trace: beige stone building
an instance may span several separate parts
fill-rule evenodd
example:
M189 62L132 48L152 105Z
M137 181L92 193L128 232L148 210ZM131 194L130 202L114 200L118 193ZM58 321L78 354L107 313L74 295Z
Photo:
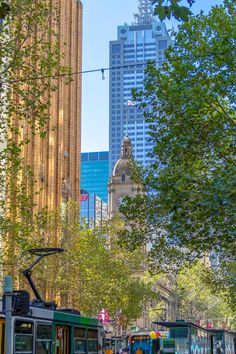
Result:
M115 164L112 175L109 180L108 189L108 210L109 220L115 216L118 216L124 219L124 215L119 210L119 206L124 196L136 196L140 187L131 180L131 170L133 161L132 154L132 144L127 135L122 141L120 158ZM161 318L166 320L174 318L174 305L171 299L172 296L170 287L162 282L158 282L155 287L160 296L160 302L163 302L162 308L158 309L158 313L161 313ZM150 329L153 327L149 314L150 307L156 307L156 304L144 304L142 317L138 318L127 330L127 334L133 326L141 330ZM142 278L143 272L147 270L145 263L142 271L137 272L137 276ZM125 333L121 328L117 328L115 334L120 335Z
M136 196L138 189L138 185L133 183L130 176L131 175L132 157L132 145L130 139L126 135L122 142L121 149L121 154L120 158L115 165L113 171L112 175L109 180L108 189L108 214L109 220L116 215L120 216L122 219L123 215L119 211L119 206L124 196Z

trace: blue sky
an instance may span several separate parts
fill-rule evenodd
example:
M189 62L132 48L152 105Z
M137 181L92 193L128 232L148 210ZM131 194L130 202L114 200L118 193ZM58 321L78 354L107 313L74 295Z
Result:
M133 14L137 12L138 0L82 0L83 4L83 70L89 70L105 68L109 66L109 41L116 39L117 26L127 22L129 25L133 20ZM107 70L105 73L105 80L101 80L102 76L100 72L84 74L82 76L83 83L82 98L82 143L81 148L82 152L97 151L108 150L109 142L109 74ZM192 8L193 13L198 13L201 9L207 12L214 5L223 3L223 0L197 0ZM176 22L170 21L169 26L176 26Z

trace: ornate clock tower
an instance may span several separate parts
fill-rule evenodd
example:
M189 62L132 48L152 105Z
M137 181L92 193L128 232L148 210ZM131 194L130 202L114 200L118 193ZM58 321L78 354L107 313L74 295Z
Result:
M130 140L126 134L122 142L121 149L121 154L120 158L116 163L114 167L112 175L109 180L108 189L108 214L110 219L116 215L123 217L123 215L119 211L119 206L124 196L136 196L138 189L138 185L132 182L131 177L131 167L133 162L132 153L132 145Z

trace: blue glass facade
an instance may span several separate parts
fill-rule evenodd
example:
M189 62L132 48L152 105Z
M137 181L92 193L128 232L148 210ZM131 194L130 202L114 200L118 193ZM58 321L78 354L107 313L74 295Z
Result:
M103 221L107 220L107 203L106 203L94 193L89 193L85 190L81 190L80 201L80 210L81 224L84 225L88 226L90 228L94 228L99 225L102 225Z
M86 191L87 193L97 195L103 202L108 203L108 189L109 167L109 154L106 150L101 152L97 152L81 153L81 183L80 188Z
M132 89L135 88L142 90L143 88L144 71L146 66L146 62L151 60L155 61L157 67L160 66L165 58L164 51L169 45L171 41L164 23L159 21L153 14L153 9L149 1L139 0L139 13L135 16L136 22L131 25L126 25L118 26L117 31L117 40L110 42L110 67L113 68L110 73L109 92L109 149L110 153L109 170L111 172L117 160L119 159L121 141L127 132L132 143L134 159L145 165L151 162L149 154L152 150L153 145L150 141L149 130L149 125L144 121L143 111L136 106L128 106L128 100L132 100Z

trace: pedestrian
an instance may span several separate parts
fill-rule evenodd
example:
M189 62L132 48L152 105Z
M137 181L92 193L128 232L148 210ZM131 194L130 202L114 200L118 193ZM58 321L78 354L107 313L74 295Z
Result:
M139 349L138 347L135 354L142 354L142 350L139 346Z
M128 354L129 352L128 348L126 347L122 349L122 354Z

